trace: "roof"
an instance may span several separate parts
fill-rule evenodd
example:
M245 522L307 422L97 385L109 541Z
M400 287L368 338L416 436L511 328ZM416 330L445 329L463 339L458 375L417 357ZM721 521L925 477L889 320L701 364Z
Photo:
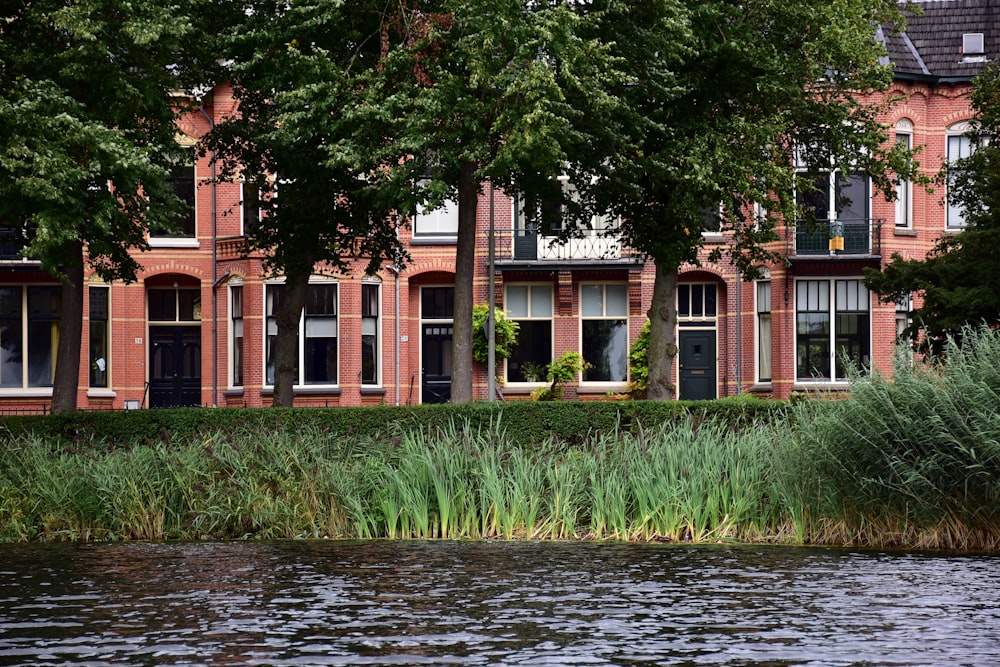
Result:
M951 82L968 81L982 71L987 61L996 61L1000 56L1000 0L936 0L916 3L923 10L921 15L905 8L906 24L904 32L895 32L890 25L881 32L890 60L894 64L896 78L937 82ZM963 53L963 35L981 33L983 46L982 53Z

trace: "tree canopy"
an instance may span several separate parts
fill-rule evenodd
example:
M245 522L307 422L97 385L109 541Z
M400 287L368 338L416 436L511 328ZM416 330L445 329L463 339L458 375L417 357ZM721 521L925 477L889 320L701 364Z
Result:
M298 328L310 276L317 270L329 273L346 271L360 259L373 274L387 259L398 265L406 259L397 234L400 214L414 207L413 183L392 168L407 158L389 138L395 134L396 120L383 108L387 91L381 78L382 36L394 3L384 0L350 2L247 0L243 19L235 24L225 40L228 69L238 107L235 115L218 124L205 140L202 151L213 151L221 167L220 178L243 181L259 200L263 215L246 233L247 251L260 250L272 275L284 277L284 295L276 309L277 335L268 362L275 364L275 405L291 405L295 377Z
M960 340L962 329L967 325L996 327L1000 322L1000 281L997 276L1000 265L996 252L1000 245L1000 148L994 139L1000 135L1000 67L992 62L974 82L971 103L975 116L971 124L970 138L977 147L970 156L946 167L939 180L947 187L946 196L950 202L959 204L964 213L965 227L956 235L944 235L925 258L906 258L896 253L881 271L867 270L866 284L888 302L911 303L911 297L919 297L920 305L910 308L910 323L903 333L925 351L934 354L944 351L944 343L949 337Z
M632 65L632 82L619 92L629 113L622 122L630 139L618 151L609 151L607 165L595 187L600 203L620 217L624 239L655 262L656 272L652 305L648 397L671 398L675 391L668 378L676 350L674 292L679 269L684 263L697 264L706 231L725 233L728 242L709 254L712 261L728 256L746 278L753 277L762 262L781 260L766 244L777 239L775 228L799 219L792 188L802 192L814 186L816 173L839 168L866 172L884 192L892 193L890 174L912 172L905 151L885 145L886 135L867 94L885 89L892 77L882 45L875 40L875 26L892 12L882 0L730 3L725 1L684 0L676 3L588 3L605 11L601 30L617 35L614 52ZM680 53L660 50L667 33L659 25L665 21L684 26L687 38ZM655 21L645 13L651 7L658 10Z
M167 6L147 0L123 3L106 0L82 0L72 3L43 0L10 7L0 24L0 223L14 231L24 254L40 261L43 269L63 282L60 342L57 355L53 411L75 410L81 337L84 246L88 261L104 279L134 280L140 264L130 251L147 248L146 233L154 226L169 227L182 207L167 178L177 155L175 116L178 108L172 93L190 86L193 73L209 77L212 67L209 25L225 13L210 2L186 0Z
M437 2L401 3L396 20L409 30L386 49L386 71L398 89L391 99L393 113L404 120L403 142L422 181L421 194L430 209L449 198L459 203L455 272L452 402L466 402L472 399L472 307L478 197L487 181L512 195L537 200L543 197L580 209L578 202L567 199L556 176L589 182L591 168L584 180L574 178L598 161L592 130L603 121L605 129L616 124L617 97L609 94L609 87L621 82L621 60L611 55L608 41L597 30L595 18L578 3L560 2L525 3L521 0L444 0Z

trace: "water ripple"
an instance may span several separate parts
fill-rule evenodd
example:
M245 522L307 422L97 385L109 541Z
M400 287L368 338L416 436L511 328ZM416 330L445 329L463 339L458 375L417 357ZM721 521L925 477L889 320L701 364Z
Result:
M999 558L934 554L749 547L545 543L281 542L95 545L0 545L0 663L15 665L223 665L803 665L987 665L1000 647Z

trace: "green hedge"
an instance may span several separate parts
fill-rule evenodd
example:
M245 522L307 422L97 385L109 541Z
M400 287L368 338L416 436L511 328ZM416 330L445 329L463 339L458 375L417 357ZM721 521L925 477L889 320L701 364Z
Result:
M498 419L513 441L525 445L542 442L549 438L566 445L579 445L595 434L605 432L616 425L623 430L633 431L641 425L654 426L692 413L701 417L717 414L733 425L749 420L771 420L784 414L785 403L747 398L697 402L670 401L543 402L475 403L460 405L439 405L324 408L253 408L146 410L139 411L81 412L64 415L13 416L0 419L0 437L32 432L61 448L122 448L155 444L185 433L196 439L200 434L249 429L260 432L318 431L342 437L363 436L391 436L403 430L445 428L451 423L468 424L473 430Z

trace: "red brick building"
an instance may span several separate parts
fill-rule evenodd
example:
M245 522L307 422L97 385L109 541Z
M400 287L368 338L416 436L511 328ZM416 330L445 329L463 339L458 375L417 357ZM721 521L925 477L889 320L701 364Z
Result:
M830 172L821 195L802 202L828 223L817 230L781 227L780 249L790 262L767 266L767 279L740 283L732 265L708 263L683 269L677 293L680 350L675 371L680 398L711 398L748 392L783 398L798 390L846 388L840 353L884 370L891 369L902 309L877 302L860 281L863 267L880 267L894 252L921 258L939 237L962 228L962 211L943 204L943 193L900 183L898 202L888 204L863 174ZM190 165L176 174L176 189L195 206L180 235L149 238L152 249L140 258L143 269L136 284L105 284L92 274L88 277L79 403L84 409L186 406L258 406L270 404L273 382L268 356L271 305L281 297L281 278L264 275L261 258L240 255L245 219L257 214L252 205L244 208L241 184L215 181L211 155L197 159L193 150ZM526 398L539 384L538 370L566 350L580 351L591 366L567 390L567 398L599 399L627 387L627 352L645 320L652 292L653 267L605 232L610 222L597 218L583 238L557 243L534 232L510 196L487 189L480 201L475 300L488 301L490 231L493 227L495 299L522 328L514 358L500 365L506 399ZM342 406L439 402L449 398L456 211L447 207L416 218L400 232L413 261L399 272L388 263L371 279L360 270L346 275L315 277L302 319L296 405ZM921 172L933 178L944 164L975 148L964 134L971 115L968 94L971 78L999 54L1000 33L993 0L923 2L924 15L911 18L905 34L882 34L897 76L888 94L902 97L883 120L891 128L890 139L918 149ZM0 229L0 412L40 411L49 406L58 332L59 294L55 281L5 247ZM230 91L222 86L178 124L179 141L190 146L233 109ZM476 374L475 396L486 398L486 368ZM729 239L722 233L705 237L705 253ZM830 230L843 232L844 249L830 251Z

